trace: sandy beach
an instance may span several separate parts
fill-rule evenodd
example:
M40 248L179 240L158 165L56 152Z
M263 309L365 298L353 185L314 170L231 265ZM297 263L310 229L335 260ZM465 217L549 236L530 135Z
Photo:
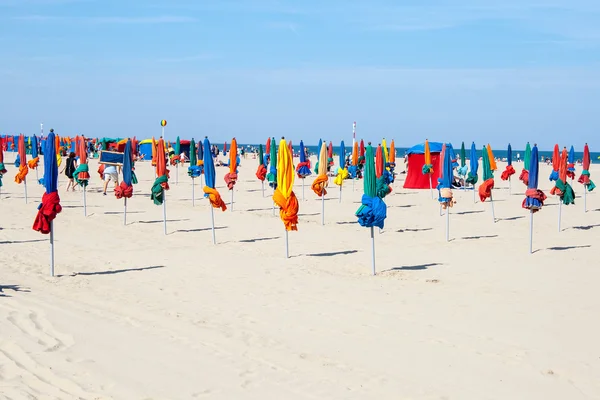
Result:
M303 202L301 179L295 181L295 192L300 200L299 231L289 233L291 259L284 259L283 223L272 211L271 188L263 198L255 159L243 159L234 195L234 212L215 210L217 246L212 244L209 206L196 179L196 203L191 207L192 180L184 167L179 169L178 185L172 167L167 201L168 235L163 235L162 208L149 199L154 174L148 161L135 164L139 182L128 204L128 224L123 226L123 200L102 195L96 160L90 160L91 179L87 195L87 218L83 212L81 191L65 193L66 176L59 176L62 210L55 222L56 275L49 277L49 238L31 229L44 188L35 182L35 171L28 172L28 205L24 202L23 185L14 184L14 153L4 153L8 171L0 197L0 399L475 399L600 399L599 257L600 199L597 192L587 195L587 214L583 210L583 187L575 181L576 205L562 206L562 232L557 229L558 199L549 195L551 167L540 163L540 187L549 197L543 210L535 215L534 254L528 255L529 212L521 207L526 187L517 179L521 164L512 182L512 196L500 175L506 164L499 162L494 193L495 224L488 203L473 202L472 191L453 191L458 202L450 213L450 242L445 242L445 220L428 190L402 190L404 175L399 175L392 193L384 199L389 208L384 231L375 233L378 275L371 276L370 230L360 227L354 214L362 196L362 182L345 181L341 204L332 178L325 206L325 226L321 226L321 202L309 188L315 176L307 177ZM228 204L230 197L222 177L229 170L217 166L217 187ZM592 180L600 180L599 163L591 166Z

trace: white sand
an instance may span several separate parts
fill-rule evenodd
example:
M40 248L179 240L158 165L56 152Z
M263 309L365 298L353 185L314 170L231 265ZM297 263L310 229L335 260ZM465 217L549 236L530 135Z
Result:
M43 188L29 174L29 205L23 200L23 186L14 183L14 154L8 153L5 160L8 167L0 203L0 399L194 399L600 399L599 257L600 201L597 192L588 196L588 214L583 214L582 185L575 183L578 204L562 208L562 233L557 232L557 198L549 198L546 207L535 215L534 255L528 255L529 212L521 208L525 186L514 177L512 197L499 177L504 164L499 164L494 194L497 222L493 224L489 204L473 203L471 192L454 191L458 202L451 214L451 242L445 243L444 219L428 191L402 190L402 174L393 193L385 199L389 209L384 232L376 235L378 276L370 276L370 231L357 225L354 215L362 194L362 183L346 182L342 204L337 203L338 187L332 187L326 202L326 226L320 226L320 202L309 188L314 176L306 180L306 201L301 202L299 232L290 233L290 259L284 259L283 223L272 215L270 198L263 198L255 174L257 160L245 159L235 191L235 212L215 212L217 246L212 245L209 209L198 184L196 207L191 206L191 180L182 168L176 186L173 172L167 199L169 236L163 235L161 208L148 199L153 173L148 162L136 165L140 181L129 204L128 226L122 224L123 201L100 195L96 161L91 162L92 177L87 200L89 216L84 219L80 192L65 193L66 178L61 174L61 198L64 209L55 222L57 277L49 277L49 238L31 229ZM227 168L217 168L217 184L224 198L230 201L222 178ZM550 167L542 166L539 186L548 192ZM593 168L592 177L600 181L600 168ZM296 180L296 194L301 198L301 180Z

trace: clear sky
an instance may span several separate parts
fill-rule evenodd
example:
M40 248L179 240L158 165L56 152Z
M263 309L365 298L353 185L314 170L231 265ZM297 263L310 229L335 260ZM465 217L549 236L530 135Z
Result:
M199 138L207 134L216 143L236 136L239 142L263 142L267 136L282 136L314 145L320 137L335 141L351 139L352 122L357 120L359 136L376 142L380 137L395 138L397 146L409 146L426 138L433 140L488 142L500 149L509 141L518 149L528 140L548 149L557 141L562 145L589 143L592 149L600 147L600 0L305 0L299 1L237 0L0 0L0 133L36 133L41 122L60 133L93 136L134 136L141 138L160 135L160 119L168 119L167 134Z

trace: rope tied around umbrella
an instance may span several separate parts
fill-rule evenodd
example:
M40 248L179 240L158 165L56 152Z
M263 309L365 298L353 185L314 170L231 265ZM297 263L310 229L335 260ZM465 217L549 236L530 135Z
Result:
M73 173L74 181L75 179L76 183L84 187L88 185L88 181L90 177L89 172L89 168L88 164L80 164Z
M584 185L589 192L593 191L596 186L592 180L590 178L590 174L589 170L582 170L581 174L578 180L578 182Z
M188 175L193 178L195 178L201 176L203 172L203 167L201 166L196 166L198 165L194 166L189 166L188 169Z
M25 181L26 177L28 173L28 166L25 164L20 164L19 166L19 170L15 177L15 182L19 184L20 184Z
M335 177L334 182L336 185L340 186L344 183L342 182L349 177L349 173L347 169L346 168L342 169L343 168L338 168L337 172L337 176Z
M223 211L226 211L227 208L225 203L222 199L219 192L215 189L211 188L207 186L204 186L203 189L204 193L206 198L207 196L213 208L219 208Z
M273 199L275 203L280 209L280 217L284 224L286 231L297 231L298 217L299 206L297 198L292 190L289 199L285 197L278 188L275 191L273 195Z
M549 180L553 182L553 181L557 181L559 178L559 171L555 170L553 170L550 175L549 178Z
M510 177L516 173L516 172L513 166L511 165L507 165L506 169L502 172L501 177L501 179L505 181L509 179Z
M569 163L567 166L567 177L569 177L571 179L575 179L575 164L573 163Z
M457 168L457 171L458 175L463 177L467 176L468 172L468 168L467 165L464 165L464 166Z
M575 204L575 194L572 187L568 183L563 181L559 179L556 182L554 187L550 190L550 194L559 196L563 204L568 205Z
M311 186L311 188L318 197L321 197L327 195L327 191L326 189L328 181L328 177L324 174L320 175L318 175L313 182Z
M224 177L224 180L229 190L233 190L238 178L237 173L233 172L229 172L231 173L227 173Z
M266 167L262 164L260 165L259 165L256 173L256 177L261 181L264 181L266 177L267 173L267 171Z
M168 174L157 177L151 189L151 198L154 202L155 205L161 205L164 200L164 190L169 190L168 179Z
M173 167L174 166L180 162L180 155L172 155L170 158L170 163Z
M453 198L453 193L451 189L449 188L440 188L439 191L439 199L438 199L441 204L442 208L445 209L449 207L453 207L453 206L456 202Z
M381 199L385 198L388 194L392 192L392 188L387 183L384 175L380 176L382 177L376 179L376 195Z
M495 179L491 178L482 183L479 187L478 190L480 199L483 203L487 198L490 198L492 194L492 192L491 192L494 187L494 180Z
M431 174L434 172L432 164L424 164L422 168L422 172L424 175L427 174Z
M35 157L27 162L29 169L37 169L39 162L39 157Z
M60 199L57 191L50 193L44 193L42 197L42 202L38 207L38 211L33 226L33 230L40 232L43 234L49 234L51 230L50 225L51 223L62 210L62 206L60 204Z
M383 230L384 224L387 214L387 208L383 200L377 196L373 197L363 194L361 201L362 205L358 209L355 214L358 218L359 225L365 227L378 227Z
M522 203L522 208L530 210L534 213L538 211L542 208L547 197L544 192L538 189L527 189L525 194L526 196Z
M478 181L478 175L471 172L469 172L466 181L466 183L470 184L474 186Z
M519 177L519 181L520 180L527 186L529 182L529 171L525 169L523 169Z
M391 185L394 181L394 176L392 172L384 169L382 177L383 177L385 182L387 185Z
M296 167L296 172L298 177L302 179L312 174L311 169L310 171L311 164L309 160L305 161L307 162L300 162Z
M132 185L128 185L123 181L121 181L120 186L119 184L114 190L116 199L127 198L131 198L133 195L133 187Z
M269 171L269 172L266 177L269 183L269 186L276 190L277 186L277 171L276 166L272 165L271 164Z

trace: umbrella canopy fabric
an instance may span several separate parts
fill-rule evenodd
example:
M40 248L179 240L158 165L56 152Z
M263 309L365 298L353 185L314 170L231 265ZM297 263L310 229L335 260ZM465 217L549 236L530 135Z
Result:
M457 171L459 176L466 177L468 173L468 168L466 164L466 151L464 142L463 141L461 145L460 156L460 166Z
M273 201L280 207L280 217L284 224L286 231L297 231L299 203L293 191L294 175L293 156L283 137L280 142L278 150L277 181L277 186L273 195Z
M277 151L274 138L271 139L270 149L269 172L267 175L267 179L271 188L275 189L277 185Z
M203 157L204 165L205 185L203 189L205 197L209 198L210 203L213 208L220 208L223 212L227 209L226 205L222 199L219 192L215 189L216 173L214 163L211 152L211 144L206 136L203 143Z
M266 162L263 150L263 146L261 143L259 146L258 168L256 174L255 174L258 179L262 182L264 181L267 175Z
M334 164L333 157L333 146L331 141L330 141L328 146L327 155L328 158L327 159L328 167L332 166ZM329 171L329 168L328 169Z
M223 156L226 156L227 152L227 142L224 142L223 149Z
M336 178L334 179L334 183L339 186L343 186L343 181L349 177L349 172L346 167L346 163L345 161L346 157L346 153L344 141L342 140L340 144L339 165L337 172Z
M190 158L189 156L190 162L190 166L196 166L197 164L197 151L196 144L194 138L192 138L190 142Z
M382 145L383 155L384 164L386 167L389 160L389 152L387 147L387 143L385 138L382 139L381 147Z
M223 177L226 183L229 190L233 190L238 178L237 173L237 142L235 138L233 138L231 144L230 148L229 161L229 172Z
M467 177L466 182L474 186L478 181L478 160L476 147L474 142L472 142L470 153L470 160L469 162L470 166L470 170Z
M123 175L123 179L119 185L115 189L115 195L117 199L126 198L131 198L133 195L133 188L132 184L133 180L133 164L132 145L132 141L129 139L127 139L124 150L123 163L122 170Z
M571 146L569 152L568 156L567 169L567 176L573 180L575 177L575 171L576 173L575 164L575 151L573 146Z
M495 158L493 154L492 148L491 147L489 143L487 146L488 157L490 165L490 170L493 172L497 170L497 166Z
M425 174L432 174L433 172L433 166L431 160L431 153L429 144L428 140L425 140L424 147L424 164L422 168L422 173Z
M271 140L271 138L268 138L266 144L266 150L265 150L267 154L270 154Z
M486 199L491 197L491 192L494 187L494 182L493 175L490 163L490 152L489 147L484 146L482 152L483 177L483 181L478 190L481 202L482 201L483 203Z
M384 166L384 161L382 148L381 144L379 144L376 151L375 160L375 164L376 178L380 178L383 174Z
M327 152L326 143L322 142L320 151L319 160L317 164L317 172L318 174L311 186L312 189L319 197L327 195L326 187L328 186L327 167Z
M53 131L51 131L48 136L45 145L44 154L49 155L44 158L44 178L43 178L45 189L33 226L33 230L40 232L43 234L49 234L51 230L51 223L62 210L57 189L58 185L58 170L57 159L53 156L56 151L55 147L56 143Z
M586 190L592 192L596 186L592 180L591 182L589 168L590 168L591 160L588 144L586 143L584 147L582 164L582 171L580 176L578 182L584 185Z
M538 189L539 171L539 160L538 149L535 144L530 155L530 164L529 169L528 184L526 192L526 198L523 200L522 207L531 211L536 212L542 208L543 204L547 197L544 192Z
M20 134L18 141L18 165L15 165L20 169L15 177L15 182L19 184L25 181L26 177L28 173L28 167L26 157L26 152L25 139L23 134Z
M203 170L203 166L199 165L197 155L198 150L194 139L192 138L190 142L190 165L188 168L188 175L193 179L202 175ZM204 155L200 153L202 156Z
M3 175L7 173L7 171L4 164L4 149L5 139L0 138L0 187L4 186L3 185L2 180Z
M358 218L359 225L365 227L378 227L383 230L385 219L387 215L387 207L385 203L381 198L377 196L377 182L373 149L370 142L367 147L365 156L364 179L364 193L361 200L361 205L358 209L355 214Z
M512 148L510 144L508 144L507 154L507 158L508 162L506 169L503 171L501 175L501 179L505 181L509 179L510 177L516 173L515 169L512 165Z
M452 191L453 167L452 156L451 151L445 147L447 146L443 144L442 155L443 153L442 159L443 158L441 169L440 171L442 176L439 180L438 188L439 194L438 200L440 203L443 209L445 209L454 205L453 195Z
M393 139L390 144L389 160L388 160L390 167L394 168L395 166L396 152L395 143Z
M558 180L559 176L558 177L559 173L560 163L561 162L559 152L559 145L555 144L553 151L552 159L552 163L553 169L550 175L549 179L550 181L554 181Z
M82 138L77 142L77 146L79 150L80 157L78 166L73 173L73 177L78 184L83 187L86 187L90 178L88 162L87 161L87 151L85 142Z
M164 200L164 191L169 189L168 181L169 175L169 171L166 167L166 155L165 144L164 139L160 138L157 145L156 154L156 173L157 177L151 189L151 198L155 205L161 205Z
M566 205L575 204L575 194L572 187L567 181L567 163L568 153L565 146L562 152L558 159L558 177L555 182L555 186L551 189L550 194L559 196L561 202Z
M345 144L343 140L342 140L340 144L339 164L339 168L344 168L346 164L346 153Z
M38 146L38 141L37 136L34 135L30 138L31 142L31 152L32 158L28 163L29 168L32 169L37 169L39 163Z
M520 174L519 179L520 180L527 186L528 185L529 173L531 157L531 153L532 151L529 142L527 142L525 152L523 163L523 169Z
M311 175L311 166L310 159L307 159L306 154L305 147L303 142L301 139L300 144L300 161L296 168L296 172L299 178L303 179L307 176Z
M349 174L352 179L355 179L359 177L359 143L355 141L353 143L351 161L350 165L348 169Z
M392 175L385 167L385 161L383 151L383 147L380 145L378 145L375 158L376 184L377 187L376 192L376 196L382 199L393 190L391 188L389 185L393 180Z

